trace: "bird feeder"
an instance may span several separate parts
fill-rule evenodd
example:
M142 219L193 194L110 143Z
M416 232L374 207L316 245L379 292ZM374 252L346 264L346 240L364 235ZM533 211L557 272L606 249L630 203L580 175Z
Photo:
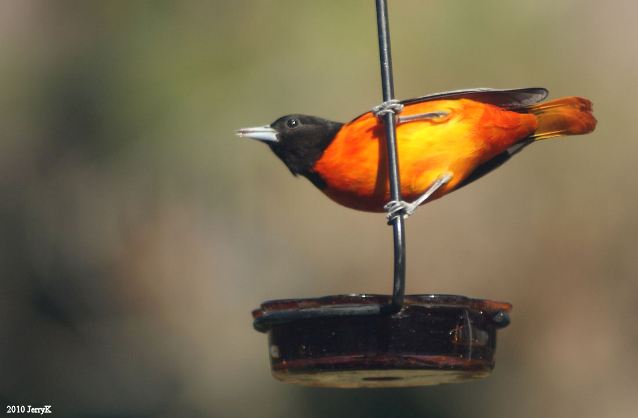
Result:
M265 302L253 312L255 330L268 334L268 347L273 377L285 382L313 386L345 388L418 386L467 381L488 376L495 365L496 335L498 330L509 324L510 304L455 295L405 295L405 219L401 215L389 217L394 239L394 283L392 296L362 294L329 296L320 298L275 300ZM385 128L391 200L395 202L401 201L396 136L396 117L386 0L376 0L377 22L380 57L383 101L377 113L384 123Z

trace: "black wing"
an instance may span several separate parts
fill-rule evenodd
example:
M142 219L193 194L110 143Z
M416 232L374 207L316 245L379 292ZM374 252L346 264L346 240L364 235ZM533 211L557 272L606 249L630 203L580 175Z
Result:
M517 110L544 100L548 95L548 89L536 88L502 89L482 88L478 88L435 93L415 98L407 99L399 103L406 105L422 102L446 99L469 99L484 103L495 105L510 110ZM353 122L370 112L366 112L351 120Z
M474 88L476 89L458 90L431 94L401 101L401 103L405 105L422 102L445 99L469 99L480 102L494 105L512 110L528 106L544 100L548 95L548 91L544 88L495 89L487 88Z
M455 191L481 178L485 175L499 167L509 160L513 156L535 141L532 139L526 139L512 146L505 151L499 154L490 160L478 166L468 177L458 184Z

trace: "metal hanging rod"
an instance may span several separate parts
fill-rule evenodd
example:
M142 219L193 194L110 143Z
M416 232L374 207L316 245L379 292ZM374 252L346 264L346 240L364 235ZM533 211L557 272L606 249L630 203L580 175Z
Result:
M387 6L386 0L376 0L378 38L383 100L386 103L394 99L394 91ZM405 222L403 216L395 216L389 221L393 228L394 256L394 274L392 304L393 310L398 311L403 305L405 290L406 258L405 231ZM400 179L396 141L396 121L394 112L385 112L382 116L385 127L391 201L401 201L400 184Z

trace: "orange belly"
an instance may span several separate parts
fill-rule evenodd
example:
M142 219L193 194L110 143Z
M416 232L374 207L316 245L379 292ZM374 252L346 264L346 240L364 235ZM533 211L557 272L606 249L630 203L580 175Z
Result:
M445 116L429 120L411 121L397 125L397 147L402 199L409 201L416 199L443 173L450 172L454 175L451 181L440 189L431 199L438 198L455 189L477 167L533 133L537 126L536 117L531 114L512 112L495 106L466 99L454 100L444 100L416 103L405 107L400 116L442 111L449 113ZM339 204L359 210L380 212L390 199L384 125L370 112L343 126L314 168L326 183L324 193Z

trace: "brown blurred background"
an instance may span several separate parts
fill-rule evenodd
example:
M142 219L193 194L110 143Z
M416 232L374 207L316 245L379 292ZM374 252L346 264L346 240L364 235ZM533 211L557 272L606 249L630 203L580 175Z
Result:
M0 1L0 398L3 404L51 404L56 416L75 417L634 417L638 408L638 325L638 263L637 128L634 102L638 96L637 2L620 0L456 1L389 1L397 97L404 98L463 87L548 87L552 96L581 95L592 99L600 126L593 134L533 145L500 170L459 192L427 206L408 221L408 293L454 293L513 302L512 326L501 332L494 375L476 383L400 390L329 390L287 386L270 378L265 336L252 330L250 311L264 300L356 292L389 293L391 286L391 231L381 215L354 212L330 202L303 179L295 179L264 145L234 137L235 128L269 123L285 113L300 112L345 121L378 103L381 98L373 1L92 2Z

